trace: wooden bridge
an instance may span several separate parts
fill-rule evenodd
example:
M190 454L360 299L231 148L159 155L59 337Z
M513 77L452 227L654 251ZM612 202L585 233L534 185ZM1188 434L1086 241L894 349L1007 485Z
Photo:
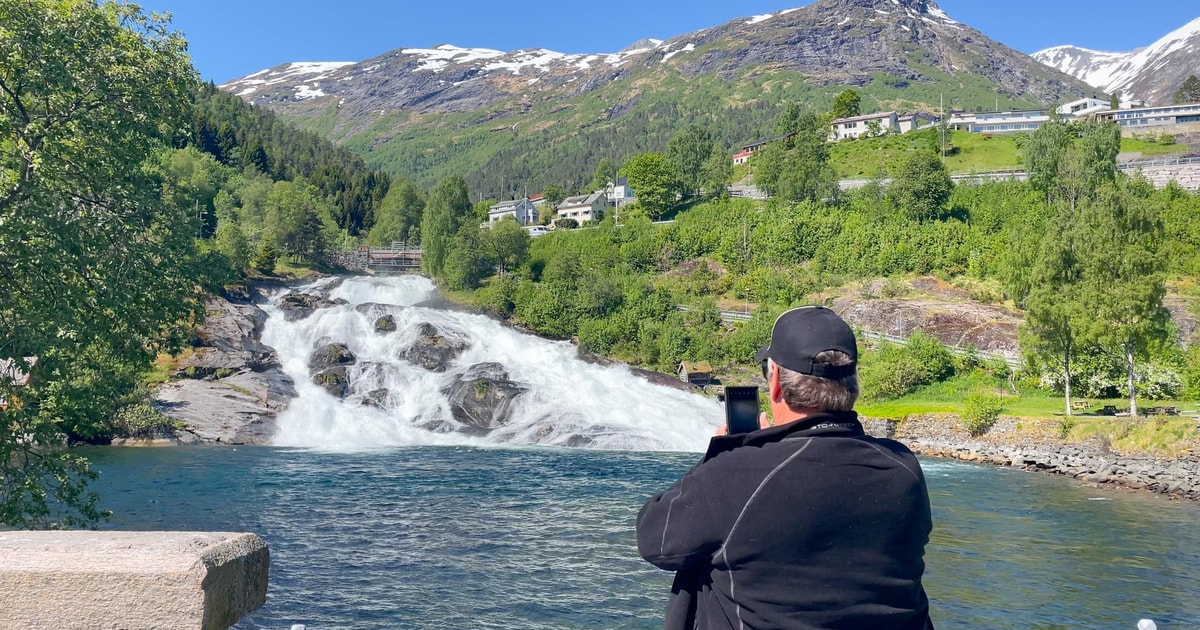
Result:
M402 242L395 242L386 248L375 248L361 247L352 251L337 252L331 255L328 261L331 265L352 271L385 272L400 272L415 271L420 269L422 250L418 247L410 247Z

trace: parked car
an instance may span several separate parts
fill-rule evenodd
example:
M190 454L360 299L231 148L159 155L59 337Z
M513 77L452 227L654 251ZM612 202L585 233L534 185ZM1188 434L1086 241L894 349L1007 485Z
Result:
M529 233L531 237L535 237L547 234L549 231L545 226L537 225L531 226L526 226L526 229Z

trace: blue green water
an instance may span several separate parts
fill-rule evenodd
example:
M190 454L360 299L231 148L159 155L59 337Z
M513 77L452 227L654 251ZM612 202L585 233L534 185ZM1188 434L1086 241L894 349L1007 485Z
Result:
M522 448L415 447L351 454L290 449L205 447L153 449L94 449L86 452L103 474L97 488L114 514L108 529L251 531L262 535L271 547L269 602L242 622L237 628L286 628L302 622L310 628L658 628L672 577L643 563L636 555L633 531L636 512L647 497L670 483L696 460L696 454ZM1141 495L1083 488L1063 479L1016 471L926 460L936 527L928 552L926 584L938 628L1135 628L1139 618L1153 618L1160 628L1200 628L1200 507Z

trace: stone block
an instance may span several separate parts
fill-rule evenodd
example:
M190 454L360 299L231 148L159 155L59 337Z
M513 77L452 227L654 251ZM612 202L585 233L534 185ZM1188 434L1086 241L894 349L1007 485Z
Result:
M58 531L21 532L0 532L0 630L122 629L224 630L266 602L270 551L259 536L247 533Z

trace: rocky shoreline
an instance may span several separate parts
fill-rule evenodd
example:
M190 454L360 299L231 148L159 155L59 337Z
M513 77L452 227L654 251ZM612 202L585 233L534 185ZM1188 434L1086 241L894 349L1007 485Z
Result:
M953 414L913 415L902 421L863 418L864 427L872 435L897 439L922 456L950 459L1066 476L1088 485L1150 492L1167 498L1200 501L1200 444L1194 446L1188 453L1172 459L1116 453L1099 439L1075 443L1064 442L1057 434L1057 421L1050 419L1002 417L986 435L973 437L965 430L959 417Z

